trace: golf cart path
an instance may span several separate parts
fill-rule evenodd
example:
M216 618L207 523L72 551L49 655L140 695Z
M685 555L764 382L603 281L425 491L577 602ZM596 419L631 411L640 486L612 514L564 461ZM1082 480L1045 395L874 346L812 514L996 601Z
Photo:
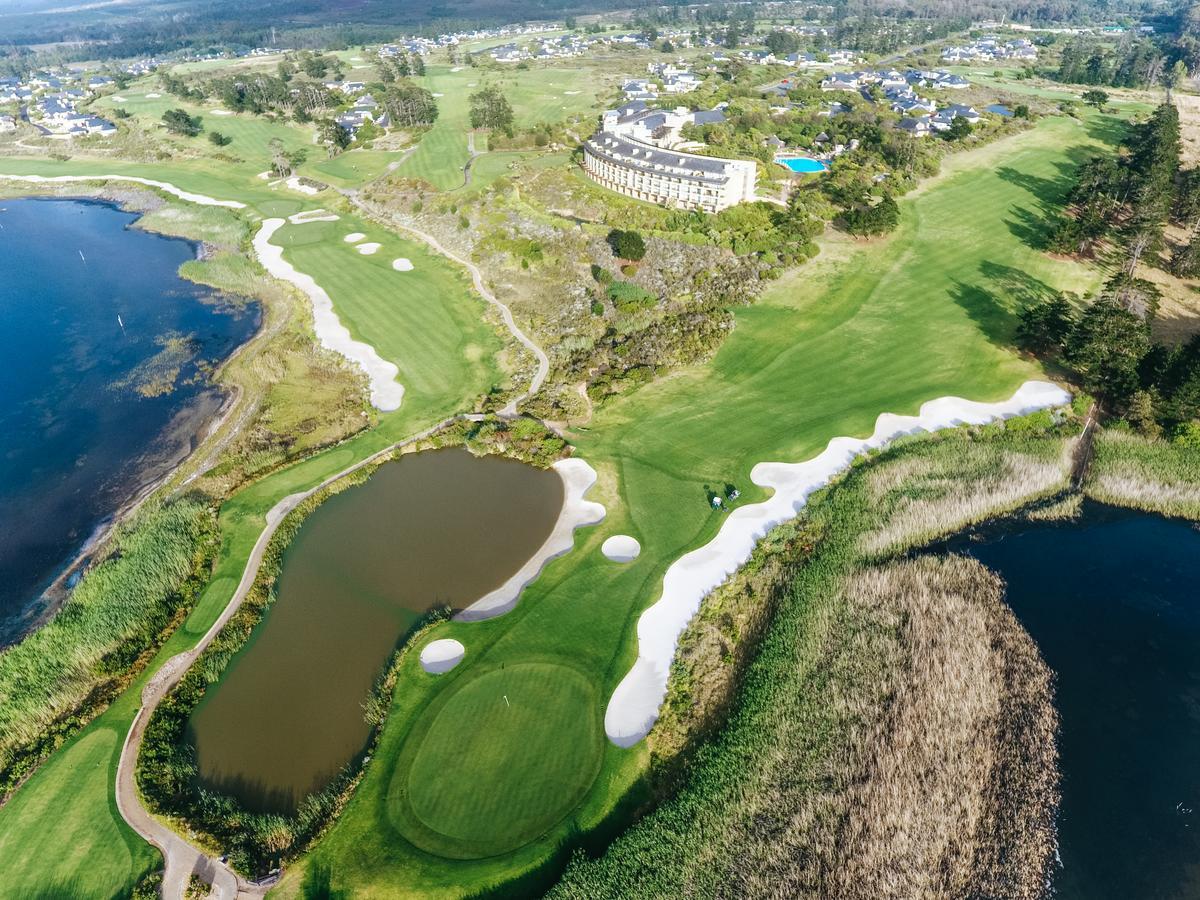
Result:
M414 435L392 444L329 476L310 489L283 497L267 512L264 526L248 558L240 581L224 610L200 640L192 648L169 659L150 678L142 690L142 704L126 737L118 763L116 782L116 802L121 816L134 831L162 852L165 866L161 895L167 900L182 900L193 873L212 885L211 897L226 900L261 897L275 884L274 878L259 883L246 880L221 861L205 854L151 814L143 804L135 782L136 763L147 724L157 706L240 608L256 578L267 547L282 520L303 501L340 479L407 445L425 438L454 421L479 421L483 415L454 415Z
M358 190L338 189L356 207L373 219L385 218L390 226L403 231L419 239L437 253L466 269L470 275L476 291L489 303L499 310L505 325L516 340L530 351L537 359L537 369L527 390L510 401L498 414L503 417L510 418L517 416L517 406L539 391L549 372L549 359L544 350L519 328L510 308L496 297L486 285L481 270L473 263L443 246L436 237L411 225L396 221L394 217L381 214L360 198Z

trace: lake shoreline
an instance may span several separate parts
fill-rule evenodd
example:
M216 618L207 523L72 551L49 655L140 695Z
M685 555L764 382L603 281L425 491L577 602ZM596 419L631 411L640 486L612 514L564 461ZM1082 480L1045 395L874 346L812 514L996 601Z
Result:
M75 586L93 566L107 557L113 536L151 498L170 482L204 445L226 425L241 396L240 386L221 384L220 375L262 332L265 319L258 299L238 297L239 305L254 306L254 328L219 360L213 371L206 377L207 387L174 412L154 439L149 458L138 456L128 463L136 468L123 479L125 498L102 516L68 559L61 565L39 591L7 614L7 622L0 630L0 650L13 646L49 622L69 600ZM142 228L143 217L169 204L148 187L130 188L72 183L60 192L58 183L21 184L7 190L5 182L0 179L0 199L95 204L136 216L125 228L190 245L193 260L204 260L212 255L212 246L207 242L164 230ZM205 303L232 296L205 285L196 285L208 292ZM191 284L197 284L176 269L176 277Z

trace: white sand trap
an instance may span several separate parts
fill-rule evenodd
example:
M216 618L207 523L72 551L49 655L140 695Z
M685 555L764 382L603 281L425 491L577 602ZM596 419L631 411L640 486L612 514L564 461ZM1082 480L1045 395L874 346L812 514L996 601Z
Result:
M268 170L260 173L256 176L258 179L265 180L270 180L272 176L272 172Z
M210 110L211 114L215 116L231 116L235 114L231 111L223 109L214 109Z
M156 188L188 202L204 206L218 206L233 209L244 209L246 204L231 200L222 200L182 190L169 183L133 176L104 174L48 176L34 175L14 175L0 174L0 179L37 183L62 183L120 181L136 183Z
M456 73L460 71L462 71L463 66L456 66L449 70L453 73Z
M572 96L581 94L582 92L578 90L573 91L568 91L564 92L564 96Z
M468 87L476 87L478 83L474 82L472 82L467 84Z
M610 560L622 563L633 562L640 554L640 543L630 535L614 535L605 540L601 547L602 554Z
M761 462L750 471L751 482L774 492L768 500L734 509L711 542L682 556L665 571L661 598L641 615L637 625L638 658L614 691L605 714L605 733L615 745L628 748L643 739L654 724L666 693L668 676L679 636L700 608L703 599L748 560L756 543L776 526L795 517L811 493L848 468L856 457L871 449L880 448L902 435L934 431L964 424L980 424L1068 403L1071 396L1057 385L1033 380L1022 385L1009 400L995 403L978 403L948 396L922 404L918 416L880 415L871 438L834 437L822 453L802 463Z
M465 656L465 646L457 640L451 639L439 639L431 642L422 649L419 658L421 666L429 674L442 674L451 670L457 666Z
M356 243L365 237L364 233L354 232L346 235L343 240L348 243Z
M356 56L352 56L354 57L350 57L350 61L353 62L362 62L364 58Z
M584 496L594 484L597 476L595 470L582 459L571 458L556 462L551 467L557 472L564 484L564 502L553 530L541 547L522 567L502 585L458 613L455 618L462 621L477 621L501 615L514 608L524 587L533 582L547 563L571 550L574 545L574 532L577 528L597 524L602 521L606 513L605 507L598 503L585 500Z
M430 95L435 98L439 98L444 97L444 93L435 92Z
M310 275L297 270L283 258L283 249L270 243L270 237L287 222L281 218L266 219L253 240L253 247L260 262L269 273L293 284L308 296L312 304L315 333L322 345L346 357L365 371L369 379L371 403L382 411L394 410L400 406L404 393L404 387L397 382L398 367L381 358L372 345L353 339L334 311L332 300Z
M313 210L304 211L289 216L288 219L292 224L304 224L314 222L324 222L337 221L341 218L336 214L328 212L322 208L318 208Z
M127 102L127 98L119 95L113 95L112 100L118 103L123 103Z
M352 65L352 70L358 70L370 68L368 65Z
M411 261L407 258L398 258L393 261L392 266L395 271L404 272L412 271L414 267Z
M355 248L361 255L373 255L380 249L381 244L372 242L368 242L359 245Z
M292 176L287 179L286 183L289 188L296 191L310 195L319 194L320 190L312 186L302 183L298 177Z
M161 94L156 92L152 92L145 95L147 99L157 99L161 98Z

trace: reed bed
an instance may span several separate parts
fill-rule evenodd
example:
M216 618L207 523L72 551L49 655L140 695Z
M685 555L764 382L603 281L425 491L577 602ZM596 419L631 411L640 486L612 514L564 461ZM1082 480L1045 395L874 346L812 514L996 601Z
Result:
M756 653L745 666L727 718L683 757L678 791L593 860L578 852L550 896L558 898L776 897L849 900L983 896L1024 900L1040 895L1053 852L1057 784L1051 675L1002 599L1002 583L976 563L958 558L879 561L881 552L897 554L967 523L1041 499L1065 481L1071 424L1038 429L970 428L907 442L854 468L843 480L813 498L804 517L781 539L795 563ZM737 598L770 596L767 590L717 591L722 612L692 622L695 645L718 644L711 635L750 617ZM694 726L682 701L650 737L656 752L679 746L678 731ZM692 692L697 671L712 679L710 659L702 668L685 656L672 678L672 691ZM984 478L986 503L969 500ZM951 499L963 513L944 520Z
M100 712L137 672L181 613L190 608L208 573L216 541L215 513L207 504L187 499L172 503L147 505L115 534L108 557L85 575L62 610L47 624L0 654L0 797L8 793L44 757Z
M1132 507L1167 515L1200 520L1200 451L1175 442L1147 439L1127 431L1107 430L1097 436L1092 467L1084 487L1089 496L1100 501Z

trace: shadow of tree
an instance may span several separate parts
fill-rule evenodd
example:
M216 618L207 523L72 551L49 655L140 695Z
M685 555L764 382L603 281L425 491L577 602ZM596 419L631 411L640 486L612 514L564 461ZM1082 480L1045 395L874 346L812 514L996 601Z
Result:
M1128 135L1130 127L1127 121L1116 116L1108 115L1098 115L1089 118L1085 124L1086 130L1089 137L1114 147L1121 143Z
M1013 217L1005 220L1005 225L1014 236L1031 249L1043 251L1048 249L1050 236L1057 227L1059 217L1056 213L1040 214L1030 209L1020 207L1013 210Z
M949 294L992 343L1003 346L1014 344L1018 313L1026 306L1057 294L1055 289L1043 281L1016 267L985 261L980 264L980 281L975 283L955 281Z

